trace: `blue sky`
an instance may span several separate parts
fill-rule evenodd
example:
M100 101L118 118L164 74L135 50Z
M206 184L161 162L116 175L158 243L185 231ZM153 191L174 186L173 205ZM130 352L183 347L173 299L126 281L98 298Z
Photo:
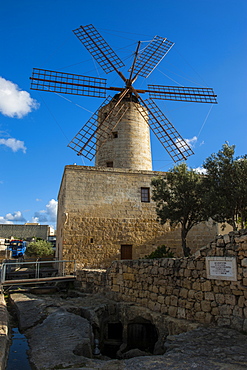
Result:
M158 105L183 137L192 143L195 154L187 160L188 167L199 168L208 156L220 149L225 141L236 145L236 155L246 154L247 82L246 64L247 60L247 0L241 0L141 0L131 1L69 0L0 0L0 34L1 40L0 79L0 223L21 223L35 221L55 226L57 197L64 168L67 164L95 165L79 156L66 145L102 102L102 99L69 95L63 96L52 93L30 90L30 78L33 68L41 68L98 77L108 78L108 86L123 86L114 72L107 75L96 64L72 31L82 25L93 24L126 64L123 72L127 72L137 41L142 41L142 47L156 35L168 38L175 45L147 80L141 77L136 82L135 87L145 88L147 83L154 84L212 87L218 96L218 105L157 101ZM156 139L152 137L153 170L168 171L173 165L170 157Z

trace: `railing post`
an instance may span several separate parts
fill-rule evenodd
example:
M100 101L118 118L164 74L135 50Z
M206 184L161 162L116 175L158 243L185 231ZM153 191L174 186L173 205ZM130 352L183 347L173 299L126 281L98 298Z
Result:
M6 264L4 263L2 264L1 277L1 283L3 284L5 282L6 272Z
M36 260L35 265L35 278L38 278L38 263Z

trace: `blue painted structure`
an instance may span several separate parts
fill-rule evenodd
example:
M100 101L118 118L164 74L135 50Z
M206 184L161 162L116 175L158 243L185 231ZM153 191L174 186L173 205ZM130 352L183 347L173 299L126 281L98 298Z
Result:
M11 240L9 245L8 248L12 253L12 258L19 258L24 256L26 250L27 244L27 242L22 240Z

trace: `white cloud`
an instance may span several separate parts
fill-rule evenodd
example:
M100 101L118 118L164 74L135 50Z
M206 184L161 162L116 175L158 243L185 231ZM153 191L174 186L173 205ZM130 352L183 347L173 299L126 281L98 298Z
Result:
M46 209L35 212L33 217L32 218L32 222L56 222L57 216L57 201L53 199L51 199L46 206Z
M27 91L22 91L17 85L10 81L0 77L0 112L5 116L17 118L21 118L29 113L34 109L38 109L39 105L37 101L33 99Z
M26 222L26 220L23 216L21 211L17 211L13 213L7 213L4 218L1 215L0 220L0 224L13 224L15 222Z
M196 172L201 174L205 174L203 175L207 174L207 170L205 168L201 167L196 167L198 168L192 169Z
M175 143L178 148L183 152L184 151L188 148L185 144L186 143L189 147L193 147L194 145L197 141L197 137L195 135L193 138L189 139L176 139L176 142Z
M47 222L48 220L47 214L46 210L39 210L41 211L36 211L34 214L33 219L32 217L32 222Z
M189 139L185 139L186 143L191 147L193 147L196 142L197 142L198 139L195 135L193 138Z
M35 212L33 218L32 216L31 222L36 223L46 223L50 222L52 223L56 223L57 215L57 206L58 202L56 200L52 199L51 199L46 206L46 209ZM13 213L7 213L4 217L0 216L0 224L13 224L17 222L25 223L27 222L23 215L21 211L17 211Z
M5 217L0 216L0 224L13 224L13 222L11 221L6 220Z
M22 150L24 154L25 153L27 148L26 148L23 141L18 140L14 138L2 139L4 138L0 139L0 145L4 145L10 148L15 152L19 151L17 150Z
M21 211L17 211L12 214L10 213L6 214L5 218L10 221L19 221L23 222L26 221L24 217L23 216Z
M57 217L57 208L58 202L53 199L52 198L46 206L47 210L47 214L49 215L51 221L54 222L56 221Z

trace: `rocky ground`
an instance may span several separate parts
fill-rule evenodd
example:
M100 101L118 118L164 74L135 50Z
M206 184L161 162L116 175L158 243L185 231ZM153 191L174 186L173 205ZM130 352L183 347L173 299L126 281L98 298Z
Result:
M165 354L153 356L133 350L135 356L139 354L145 354L145 356L135 357L118 360L92 355L92 322L97 322L96 311L101 309L105 305L109 305L113 303L105 297L97 295L83 295L79 297L64 297L56 293L47 295L38 295L22 292L20 293L11 293L10 298L17 310L20 330L25 333L28 339L30 348L29 359L36 370L68 369L87 370L93 369L104 370L156 370L173 369L228 370L247 369L247 335L228 328L218 328L214 327L208 328L199 327L177 335L168 335L164 340Z

